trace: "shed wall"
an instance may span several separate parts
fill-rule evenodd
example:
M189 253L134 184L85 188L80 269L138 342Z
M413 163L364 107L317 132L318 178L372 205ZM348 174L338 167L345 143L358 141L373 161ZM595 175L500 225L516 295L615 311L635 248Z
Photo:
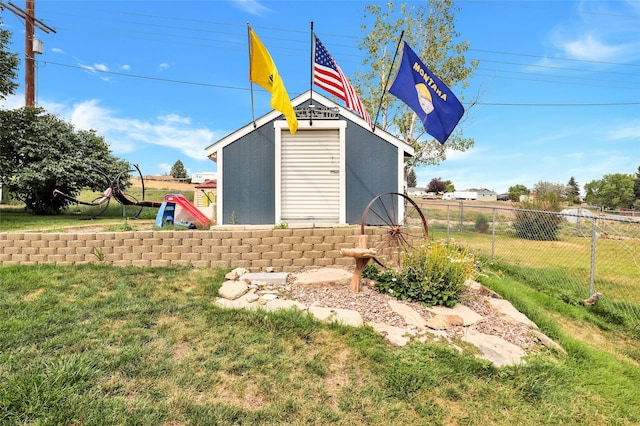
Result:
M224 176L222 180L223 192L223 216L220 223L229 224L275 224L275 146L273 121L223 148L223 169Z
M346 219L348 224L360 224L363 212L369 202L379 194L387 192L402 192L402 188L398 188L398 149L394 146L378 137L373 133L350 122L346 130L346 145L345 149L346 163Z

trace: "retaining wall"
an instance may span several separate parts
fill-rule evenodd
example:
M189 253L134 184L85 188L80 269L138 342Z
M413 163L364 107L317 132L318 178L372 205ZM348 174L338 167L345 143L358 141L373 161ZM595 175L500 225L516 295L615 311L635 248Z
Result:
M92 263L100 263L119 266L134 266L143 267L189 265L201 268L228 268L243 267L255 272L270 267L277 271L292 272L309 267L340 266L351 266L355 264L354 258L341 255L340 248L357 248L360 226L347 227L294 229L189 230L173 231L145 231L74 233L0 233L0 265L12 265L55 264L62 265ZM381 232L373 231L374 235L370 236L370 246L379 240Z

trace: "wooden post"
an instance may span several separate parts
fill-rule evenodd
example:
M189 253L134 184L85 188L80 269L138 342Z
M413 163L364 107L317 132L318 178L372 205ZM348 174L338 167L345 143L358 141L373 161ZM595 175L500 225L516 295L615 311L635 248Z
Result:
M356 263L356 267L351 280L350 289L355 292L361 292L361 277L364 269L367 264L375 255L376 250L367 248L368 239L368 235L359 235L358 247L353 249L341 249L341 254L355 258Z

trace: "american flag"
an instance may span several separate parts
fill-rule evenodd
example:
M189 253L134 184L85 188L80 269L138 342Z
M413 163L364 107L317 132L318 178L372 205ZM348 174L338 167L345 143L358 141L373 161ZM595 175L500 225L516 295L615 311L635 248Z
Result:
M371 119L353 87L333 58L314 33L315 41L315 56L313 72L313 83L346 102L346 107L358 113L362 118L366 120L370 127L373 128Z

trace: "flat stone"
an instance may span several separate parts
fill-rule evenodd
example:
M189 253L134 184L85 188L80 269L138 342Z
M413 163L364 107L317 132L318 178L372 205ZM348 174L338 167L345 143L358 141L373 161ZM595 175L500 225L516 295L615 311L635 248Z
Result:
M440 306L435 306L427 308L429 311L435 315L441 315L450 316L454 315L462 318L464 326L469 326L475 324L484 320L482 316L466 306L459 303L455 307L451 308Z
M445 330L451 327L451 325L446 315L435 315L435 316L426 321L426 326L432 329L437 330Z
M359 312L352 310L337 308L331 308L315 306L310 306L308 310L312 314L319 320L327 322L336 322L355 327L362 326L364 323Z
M277 299L278 299L278 295L272 293L262 294L261 298L267 301L271 301Z
M427 325L425 318L412 308L395 300L391 299L388 303L392 310L403 318L408 324L413 325L417 327L422 329L426 327Z
M215 300L216 305L226 308L235 309L247 309L251 310L256 309L260 306L253 300L254 294L248 293L234 300L232 300L221 297Z
M497 367L520 364L526 353L523 349L499 337L485 334L469 328L462 338L462 340L472 344L478 348L482 353L482 358L492 362Z
M272 283L283 284L287 283L288 273L279 273L275 272L267 273L257 272L259 273L245 273L240 276L240 280L244 281L266 283Z
M313 286L347 285L350 283L353 273L343 269L335 268L322 268L317 270L312 270L299 273L293 275L296 285L308 286L315 285Z
M495 310L499 312L500 316L504 319L512 323L521 323L531 327L537 329L537 325L533 322L525 315L520 312L516 309L513 306L510 302L504 299L497 299L489 298L488 302Z
M414 333L409 332L402 328L382 323L377 323L373 322L368 324L378 333L380 334L394 346L403 346L407 344L411 339L411 337Z
M267 303L260 307L268 311L273 311L283 309L297 309L303 311L307 311L307 306L299 302L290 300L278 299L273 299L275 300L270 300L266 302Z
M222 285L219 290L219 296L230 300L234 300L242 296L249 291L249 287L245 282L241 281L225 281Z

